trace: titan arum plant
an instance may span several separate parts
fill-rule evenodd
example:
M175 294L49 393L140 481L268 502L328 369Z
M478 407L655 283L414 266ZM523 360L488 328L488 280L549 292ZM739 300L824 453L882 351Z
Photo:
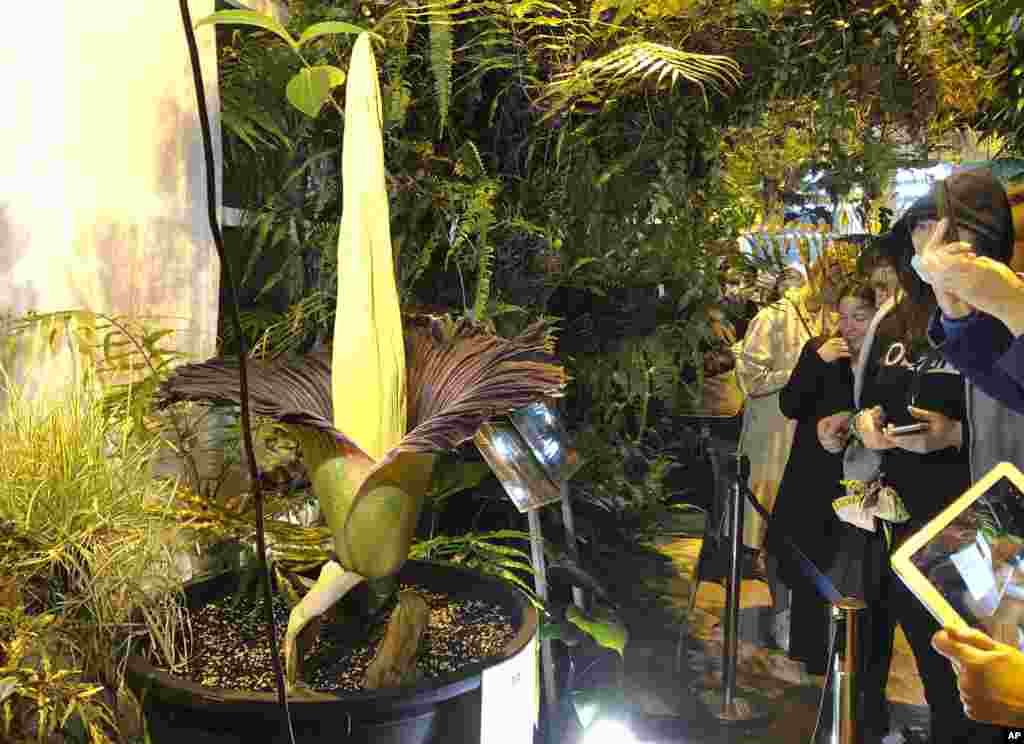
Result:
M299 443L311 482L332 536L334 553L305 597L291 610L284 641L285 666L289 688L299 681L298 635L303 629L360 582L393 576L405 563L438 455L470 439L487 419L522 407L544 396L560 396L567 379L553 356L548 326L539 321L514 340L496 337L472 322L421 316L408 318L404 333L395 279L384 165L379 81L369 34L363 33L355 42L347 81L343 149L343 212L338 247L338 298L332 350L286 361L249 362L250 407L255 414L272 417L288 426ZM164 384L160 397L163 405L182 400L238 405L241 398L237 360L216 359L179 368Z

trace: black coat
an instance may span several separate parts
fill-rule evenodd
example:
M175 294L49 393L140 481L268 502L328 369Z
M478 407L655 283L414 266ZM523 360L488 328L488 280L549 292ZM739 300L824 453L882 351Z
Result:
M875 373L867 377L861 400L862 409L880 405L890 422L899 425L913 423L914 419L906 409L912 397L916 397L916 407L939 412L952 419L963 422L964 444L958 449L952 447L925 454L919 454L896 448L884 451L882 464L883 480L899 494L910 514L911 520L896 529L896 534L909 534L934 517L970 487L969 448L969 432L966 415L966 396L963 378L960 372L934 352L899 355L900 347L910 345L881 338L875 342L879 349L879 363Z
M816 336L805 344L791 377L779 396L781 413L797 422L792 449L782 479L766 537L765 548L779 560L779 577L790 587L808 583L779 534L785 533L823 573L831 566L842 525L832 507L832 502L845 493L839 483L843 476L842 457L823 450L817 435L817 421L838 411L853 410L853 375L849 359L826 364L816 351L828 339Z

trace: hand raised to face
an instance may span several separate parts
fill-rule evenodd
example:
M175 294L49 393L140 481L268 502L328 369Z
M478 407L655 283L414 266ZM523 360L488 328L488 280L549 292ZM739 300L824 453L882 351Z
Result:
M818 349L817 352L820 358L827 363L831 363L841 359L851 357L851 353L848 343L842 337L833 337L824 342Z
M958 318L968 315L973 309L961 296L956 288L955 273L964 271L965 263L975 257L973 246L966 241L950 242L946 238L949 222L947 218L936 222L929 220L919 223L911 235L916 254L912 260L913 267L922 280L931 285L943 314L950 318Z

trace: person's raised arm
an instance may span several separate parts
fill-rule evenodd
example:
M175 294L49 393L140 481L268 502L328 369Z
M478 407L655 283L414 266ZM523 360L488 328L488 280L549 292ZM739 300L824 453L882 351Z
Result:
M936 349L971 382L990 396L1015 411L1024 412L1024 337L1015 338L1004 324L993 316L978 311L961 320L951 320L936 314L929 329L929 340Z
M779 360L785 356L785 350L781 348L785 315L779 308L770 306L762 309L751 323L742 342L736 365L737 379L742 390L751 398L763 397L779 391L785 385L793 371L793 367L781 365Z
M781 412L788 418L798 420L808 418L816 413L820 404L825 382L829 375L829 364L842 357L843 352L835 342L841 342L841 338L828 339L823 345L813 338L805 344L795 367L788 380L780 391L779 403ZM845 356L849 358L849 351L845 350Z

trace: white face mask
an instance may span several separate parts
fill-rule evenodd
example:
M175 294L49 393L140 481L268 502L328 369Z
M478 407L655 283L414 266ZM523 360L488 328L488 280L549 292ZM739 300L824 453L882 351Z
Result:
M920 256L915 254L910 261L911 266L915 272L921 279L924 283L931 285L932 283L929 275L924 270L921 264Z

